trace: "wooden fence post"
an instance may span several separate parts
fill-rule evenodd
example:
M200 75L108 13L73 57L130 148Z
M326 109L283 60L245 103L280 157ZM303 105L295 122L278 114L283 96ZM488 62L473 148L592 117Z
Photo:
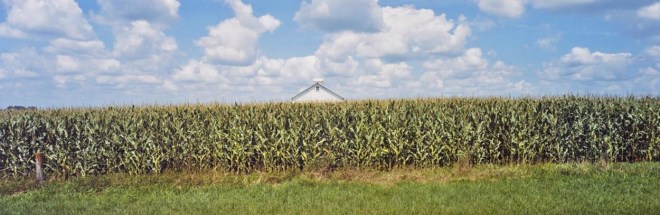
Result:
M44 178L43 165L44 161L43 152L42 154L39 150L35 155L36 163L36 174L37 180L38 180L40 185L43 185L44 183Z

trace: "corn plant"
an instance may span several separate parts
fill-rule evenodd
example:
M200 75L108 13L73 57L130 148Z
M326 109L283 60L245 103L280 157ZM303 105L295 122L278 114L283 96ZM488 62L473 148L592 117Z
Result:
M113 173L154 174L166 171L193 171L212 169L237 172L299 170L329 166L337 167L387 169L404 166L413 167L431 167L451 165L467 157L471 163L491 163L495 164L553 162L557 163L605 160L616 162L660 161L660 99L656 97L599 97L565 96L534 98L457 98L363 101L321 104L313 103L275 103L235 105L218 104L163 106L52 109L33 111L6 111L0 113L0 177L19 177L34 174L34 154L40 150L46 157L45 174L64 176L81 176Z

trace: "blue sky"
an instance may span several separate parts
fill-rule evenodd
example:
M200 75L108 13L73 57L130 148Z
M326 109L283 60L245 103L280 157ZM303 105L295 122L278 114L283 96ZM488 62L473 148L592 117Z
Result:
M0 0L0 107L15 105L50 107L196 103L201 102L245 102L286 101L311 84L314 78L324 78L327 87L349 99L463 96L534 96L567 94L656 95L660 94L660 2L647 0L466 0L315 0L293 1L219 0L143 0L139 1L119 0Z

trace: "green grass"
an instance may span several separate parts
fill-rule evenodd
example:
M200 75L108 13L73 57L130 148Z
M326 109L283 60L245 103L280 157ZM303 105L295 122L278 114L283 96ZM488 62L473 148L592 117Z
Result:
M332 172L283 172L240 174L219 172L197 173L167 173L156 175L114 175L69 179L52 179L40 190L29 180L8 179L0 182L0 214L220 214L560 214L651 214L660 212L660 163L615 163L607 166L583 163L579 164L558 164L494 166L490 165L464 168L410 169L397 169L387 172L372 170L339 170Z

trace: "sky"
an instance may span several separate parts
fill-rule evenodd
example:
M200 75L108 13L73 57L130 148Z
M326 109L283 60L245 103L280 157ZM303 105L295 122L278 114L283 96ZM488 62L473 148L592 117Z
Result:
M660 1L640 0L311 0L295 1L215 0L0 0L0 107L15 105L46 107L82 107L222 102L220 103L288 101L299 92L312 85L315 78L323 78L325 86L348 99L415 98L424 97L538 96L572 94L607 95L660 95Z

